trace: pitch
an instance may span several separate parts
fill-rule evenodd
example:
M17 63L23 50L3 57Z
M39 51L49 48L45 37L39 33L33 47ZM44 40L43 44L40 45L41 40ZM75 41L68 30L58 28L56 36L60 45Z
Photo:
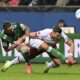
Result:
M7 70L7 71L3 73L4 72L0 72L0 80L80 80L80 65L78 64L75 65L70 68L66 65L62 65L62 66L58 68L54 68L50 69L51 70L47 73L43 73L44 67L46 65L42 64L32 64L32 68L33 70L32 74L27 74L25 70L25 64L17 64L19 65L15 65ZM0 67L3 65L1 62Z

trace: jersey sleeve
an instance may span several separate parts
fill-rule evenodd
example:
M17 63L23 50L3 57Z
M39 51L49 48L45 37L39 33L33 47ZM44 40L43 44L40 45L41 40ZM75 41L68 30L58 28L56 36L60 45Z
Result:
M43 36L44 38L47 34L47 29L46 29L36 32L36 37L40 38L38 39L43 39Z
M62 33L61 34L65 41L65 43L69 43L67 42L71 39L62 31Z
M25 31L26 27L24 24L20 24L20 25L23 31L24 29Z

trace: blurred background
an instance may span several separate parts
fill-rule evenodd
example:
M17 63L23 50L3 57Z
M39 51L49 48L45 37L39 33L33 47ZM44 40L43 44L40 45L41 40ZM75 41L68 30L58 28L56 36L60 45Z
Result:
M9 20L13 22L21 22L26 24L29 25L29 26L31 30L32 31L37 30L35 31L48 27L55 27L55 24L56 26L59 20L64 20L65 23L70 26L74 26L75 28L75 32L79 33L80 32L78 28L79 28L79 19L78 21L75 17L75 11L79 8L80 2L80 0L0 0L0 24L2 24L4 20L5 21L9 21ZM35 21L34 19L35 17ZM15 16L17 17L14 17ZM21 18L23 19L20 19Z
M0 0L0 6L7 6L5 5L14 6L18 6L22 5L25 6L23 5L28 6L28 5L31 6L35 6L38 5L36 6L44 5L42 6L49 5L54 6L52 5L57 6L73 6L71 5L76 6L80 5L80 0Z

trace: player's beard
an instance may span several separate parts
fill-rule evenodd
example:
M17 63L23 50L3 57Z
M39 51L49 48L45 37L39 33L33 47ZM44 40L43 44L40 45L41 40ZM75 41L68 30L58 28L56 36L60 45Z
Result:
M55 37L54 36L53 41L56 43L60 42L62 38L60 37L61 38Z

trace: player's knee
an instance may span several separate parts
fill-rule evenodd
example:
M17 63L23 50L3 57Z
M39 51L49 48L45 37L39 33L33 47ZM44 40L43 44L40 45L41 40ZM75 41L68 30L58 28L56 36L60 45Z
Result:
M22 53L24 53L28 51L28 47L24 45L20 45L18 48L18 52L19 51Z
M22 53L24 53L28 52L28 48L26 47L25 48L21 48L18 50Z
M22 48L21 53L25 53L29 51L28 50L27 48L24 49L23 50Z
M50 45L47 45L44 41L40 46L40 48L46 50L47 52L47 50L49 46Z

